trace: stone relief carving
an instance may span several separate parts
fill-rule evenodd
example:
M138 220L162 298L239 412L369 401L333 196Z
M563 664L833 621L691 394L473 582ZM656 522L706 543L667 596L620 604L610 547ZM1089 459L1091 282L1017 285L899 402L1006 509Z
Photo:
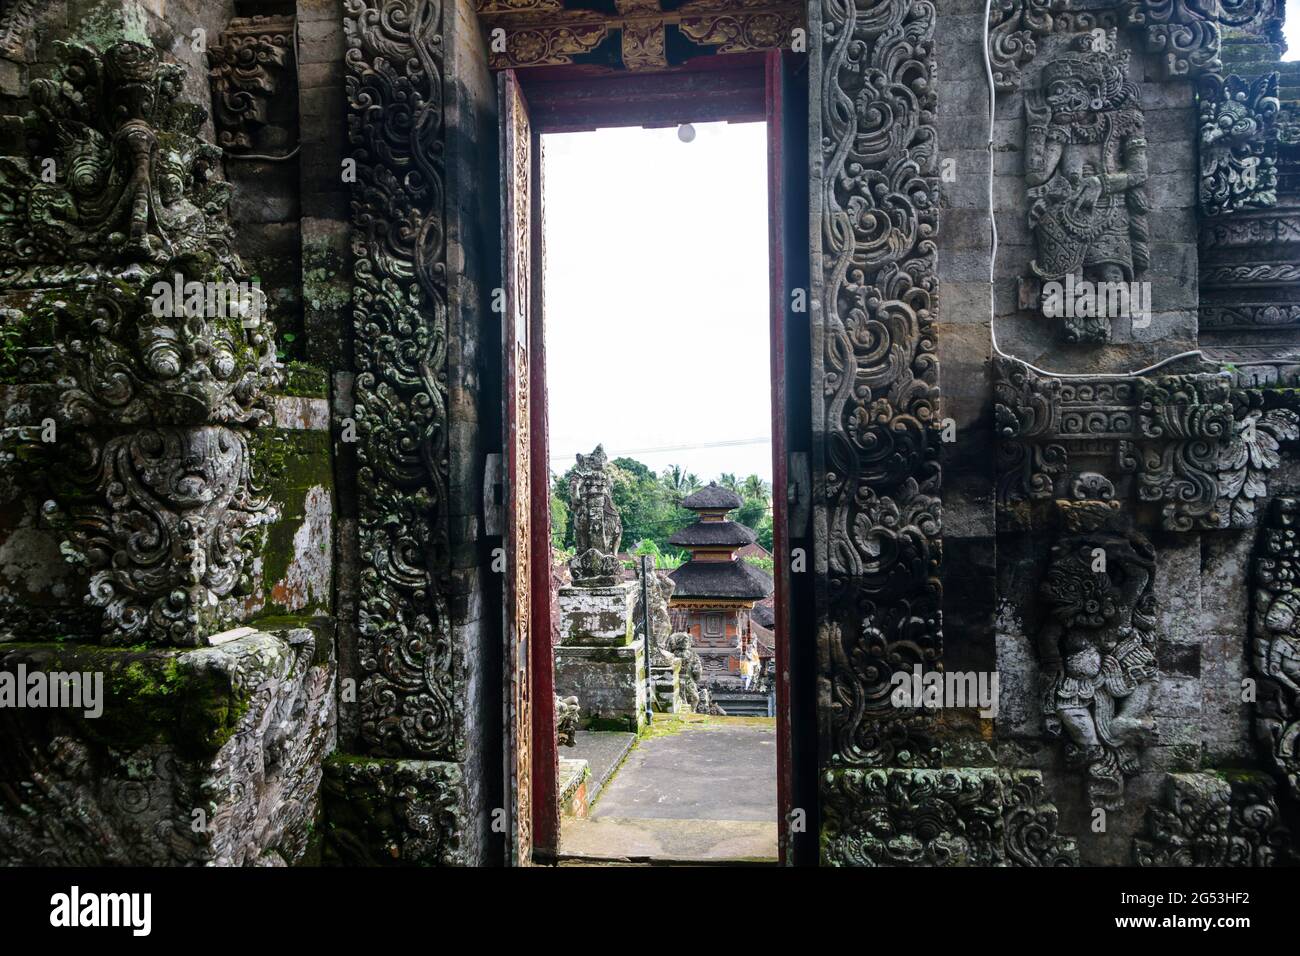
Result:
M21 317L34 333L19 375L43 398L24 408L35 423L50 415L60 427L57 460L44 470L47 519L65 533L64 553L90 573L89 605L103 609L104 641L195 645L230 618L259 541L258 529L276 516L253 480L246 427L271 423L265 393L279 383L272 326L262 315L263 300L232 249L226 210L230 187L216 178L221 151L196 137L205 116L203 109L177 101L185 72L147 45L123 41L99 52L77 44L56 45L64 64L59 78L32 81L32 111L23 119L32 154L0 158L0 281L8 291L27 290ZM108 437L96 430L100 425L134 429Z
M618 556L622 533L621 517L612 497L612 481L607 470L608 459L601 445L589 455L577 455L577 464L570 478L569 493L569 506L573 521L575 556L569 564L575 586L597 586L616 583L621 571Z
M1024 70L1032 61L1037 52L1039 40L1051 33L1055 24L1054 16L1065 9L1068 0L998 0L991 6L989 24L989 54L993 69L995 87L1004 93L1018 87Z
M1229 776L1214 772L1168 773L1162 803L1147 807L1146 832L1133 838L1134 862L1140 866L1262 867L1284 865L1294 860L1289 831L1283 826L1271 779L1247 772Z
M57 44L64 63L62 80L35 79L29 88L34 110L23 121L37 145L31 157L0 157L0 191L5 215L0 216L0 260L10 265L32 266L81 262L125 266L159 265L188 254L210 254L232 276L242 272L230 248L230 228L224 217L230 186L216 178L222 151L196 137L206 113L199 107L178 102L184 68L163 62L151 47L123 40L101 54L81 44ZM51 183L44 174L51 169L56 175Z
M1148 198L1146 193L1147 151L1138 86L1129 78L1128 53L1116 51L1114 30L1075 35L1065 50L1056 54L1041 70L1040 89L1025 91L1025 108L1027 121L1025 175L1030 204L1029 221L1037 243L1037 256L1030 266L1035 276L1044 281L1062 281L1069 275L1100 282L1131 282L1149 266ZM1102 315L1064 318L1064 337L1067 342L1106 342L1110 335L1110 317Z
M1182 76L1221 71L1221 27L1226 26L1241 29L1254 29L1274 14L1274 0L1125 0L1122 9L1126 24L1138 30L1148 51L1163 54L1163 66L1167 76Z
M891 674L920 663L929 670L942 655L941 525L936 328L937 293L935 232L937 212L935 8L928 2L833 1L811 5L811 36L822 38L821 49L814 51L813 74L820 79L820 113L815 115L812 142L821 144L821 167L812 184L821 227L814 229L815 294L814 383L821 388L819 439L816 533L819 551L826 556L826 586L819 601L819 663L831 762L863 766L891 759ZM932 750L913 738L917 756Z
M220 36L219 44L208 49L209 73L219 145L233 152L248 152L253 150L258 129L267 123L267 102L276 94L292 58L294 38L294 16L255 16L233 19Z
M253 633L217 647L182 651L111 652L68 645L0 645L0 669L105 670L103 716L91 721L56 710L0 709L0 786L10 798L0 803L0 866L65 866L292 865L304 855L317 814L323 762L334 747L335 668L328 643L322 653L311 630L296 629L275 633ZM208 826L195 828L197 809Z
M1212 216L1276 205L1278 139L1276 122L1280 104L1277 96L1278 74L1274 71L1249 82L1235 75L1228 76L1210 75L1202 78L1198 86L1199 108L1199 202L1202 213Z
M984 768L922 769L850 769L824 772L820 787L824 810L822 863L837 866L1078 866L1078 852L1074 840L1057 832L1058 811L1045 797L1041 772Z
M463 815L465 781L460 767L457 763L414 760L366 760L336 757L325 761L321 794L328 823L323 851L325 863L349 866L464 866L467 861L467 834Z
M459 698L454 689L457 669L440 575L448 568L447 323L443 135L444 131L442 5L431 0L394 4L371 0L346 0L348 130L358 168L353 200L355 414L358 434L358 527L361 561L358 658L363 675L358 700L362 746L382 754L453 758L461 752Z
M175 645L198 645L225 620L221 601L251 592L252 558L260 542L252 531L278 518L277 509L257 491L247 441L240 432L222 426L145 428L101 442L88 433L78 433L59 463L71 490L45 506L47 520L66 534L65 554L85 567L90 576L89 604L104 609L105 640L115 643L164 640Z
M155 276L165 285L203 283L229 290L227 315L209 315L204 307L161 307L154 283L119 277L101 279L89 287L70 288L64 297L44 297L32 310L34 320L54 332L54 352L43 370L62 384L55 413L58 423L70 425L194 424L209 423L270 425L271 417L266 396L280 381L273 332L261 319L263 297L259 289L228 282L212 261L191 257L173 262Z
M1031 521L1026 504L1064 496L1081 460L1107 466L1113 481L1158 510L1160 527L1176 531L1255 526L1257 502L1267 495L1267 475L1281 463L1281 443L1297 439L1299 422L1291 392L1238 386L1231 377L1208 372L1129 379L1052 378L1038 375L1021 362L1000 358L994 360L995 415L998 433L998 504L1009 523L1023 527Z
M1158 674L1154 653L1156 613L1153 585L1156 563L1155 549L1145 537L1127 528L1128 518L1122 514L1111 483L1100 475L1086 474L1076 480L1073 498L1057 501L1064 532L1053 546L1041 591L1049 616L1038 636L1043 720L1049 736L1065 738L1066 766L1085 768L1090 803L1110 811L1123 807L1123 780L1137 771L1140 751L1155 738L1154 722L1148 713Z
M1268 522L1261 532L1255 559L1252 605L1250 660L1259 686L1254 707L1255 736L1268 762L1294 800L1300 800L1300 498L1276 498L1272 503Z
M1076 840L1059 832L1059 812L1045 792L1041 772L1029 770L1002 770L1001 775L1005 846L1008 865L1031 867L1042 866L1079 866L1079 853Z
M822 862L834 866L987 866L1003 864L1005 857L1001 803L1001 782L997 770L964 768L947 770L855 769L824 773L822 782L823 822Z

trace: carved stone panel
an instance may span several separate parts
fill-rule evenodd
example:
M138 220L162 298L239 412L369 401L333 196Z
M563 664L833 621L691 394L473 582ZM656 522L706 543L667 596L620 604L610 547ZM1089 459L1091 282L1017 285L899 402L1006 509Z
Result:
M255 147L259 130L268 122L268 103L278 93L286 73L292 76L295 22L293 16L255 16L233 19L222 33L218 44L209 48L210 78L219 145L232 152L251 152Z
M1010 527L1028 527L1034 521L1026 505L1033 501L1067 496L1071 483L1085 471L1102 472L1114 485L1120 499L1134 497L1155 507L1160 527L1177 531L1255 526L1257 502L1267 495L1267 475L1280 464L1282 444L1300 437L1295 390L1249 388L1234 384L1234 376L1209 373L1128 378L1042 377L1019 361L997 358L994 362L994 393L999 445L998 504Z
M452 644L443 576L448 567L447 325L443 135L443 6L430 0L396 4L373 0L350 0L346 3L349 133L358 170L353 196L355 414L358 438L358 528L361 564L358 661L362 672L359 699L361 741L366 750L382 754L453 758L464 749L459 734L461 700L455 689L459 664Z
M820 168L814 172L813 205L821 226L814 229L814 434L818 436L816 526L819 584L819 654L824 756L835 764L878 765L884 724L897 715L889 705L890 675L919 663L930 669L942 656L940 561L942 511L939 500L936 328L936 182L934 8L930 3L883 0L834 0L813 6L812 36L822 40L813 57L813 85L821 99L814 107L812 142L820 145Z
M1281 105L1277 97L1278 74L1273 72L1248 81L1234 75L1226 77L1211 75L1203 78L1198 86L1199 108L1199 162L1200 168L1199 203L1203 214L1213 216L1236 212L1244 209L1269 207L1277 203L1277 164L1278 142L1276 119Z
M1145 833L1133 839L1134 862L1140 866L1262 867L1284 865L1294 861L1290 833L1283 824L1271 781L1259 774L1243 773L1228 775L1212 772L1167 774L1162 804L1148 807Z
M1065 282L1069 277L1101 283L1132 283L1150 264L1147 190L1147 147L1139 89L1129 75L1129 53L1117 50L1115 30L1073 34L1042 66L1037 87L1025 93L1026 122L1025 180L1029 198L1029 221L1038 249L1029 269L1040 282ZM1110 318L1105 310L1089 309L1076 318L1071 310L1065 312L1063 336L1070 343L1105 342L1110 339Z
M1113 811L1123 806L1124 779L1139 771L1139 754L1156 736L1150 712L1158 674L1155 656L1157 612L1153 587L1157 561L1155 549L1143 535L1129 529L1110 482L1098 475L1083 475L1076 483L1073 498L1057 501L1063 528L1051 552L1041 591L1049 616L1038 636L1043 719L1049 735L1064 739L1066 765L1083 769L1090 805Z
M1293 800L1300 801L1300 499L1280 498L1273 500L1268 521L1260 534L1254 566L1250 658L1254 675L1259 684L1254 709L1255 734L1264 756Z

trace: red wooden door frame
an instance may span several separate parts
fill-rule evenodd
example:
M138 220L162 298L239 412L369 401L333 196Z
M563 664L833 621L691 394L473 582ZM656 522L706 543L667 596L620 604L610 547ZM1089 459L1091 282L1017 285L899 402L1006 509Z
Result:
M785 109L783 97L781 50L772 50L766 55L764 76L768 147L768 174L770 302L770 343L773 477L772 487L775 606L774 624L777 683L776 692L778 837L779 857L783 865L789 862L788 827L793 797L792 724L790 650L788 511L788 446L786 424L788 401L786 389L786 274L784 257L785 207L783 140Z
M559 847L558 754L555 739L551 610L549 436L547 431L542 243L541 134L615 126L674 125L684 122L766 120L768 127L768 172L770 309L769 316L773 470L774 578L776 591L777 769L779 853L782 864L789 861L788 826L794 793L793 774L789 591L787 510L786 273L783 244L785 228L782 141L786 112L782 94L781 52L708 58L704 70L684 68L647 75L571 75L558 68L518 72L533 125L534 157L532 316L530 322L531 485L533 554L546 557L532 565L532 791L534 855L540 862L553 860Z

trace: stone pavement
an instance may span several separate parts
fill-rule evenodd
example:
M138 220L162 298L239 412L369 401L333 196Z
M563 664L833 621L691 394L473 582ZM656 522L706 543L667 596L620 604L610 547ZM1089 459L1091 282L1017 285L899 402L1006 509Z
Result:
M765 862L777 859L777 826L775 721L765 718L708 718L692 715L681 722L657 716L655 729L633 749L584 820L564 819L560 843L562 856L606 860L639 860L659 862Z

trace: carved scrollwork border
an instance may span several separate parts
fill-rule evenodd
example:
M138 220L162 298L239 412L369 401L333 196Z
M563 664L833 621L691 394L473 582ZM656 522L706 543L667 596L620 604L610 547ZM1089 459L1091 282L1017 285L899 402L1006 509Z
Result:
M813 112L814 198L821 228L814 230L814 382L818 464L816 490L819 592L819 656L823 762L838 766L925 765L924 727L891 734L885 727L899 716L889 705L890 675L918 663L929 668L941 659L941 513L937 418L939 368L936 351L937 267L935 6L925 0L825 0L812 6L810 35L822 41L813 51L812 81L820 95Z
M345 0L345 23L349 135L357 168L353 197L354 306L360 557L359 662L360 746L375 754L457 759L463 751L461 701L455 687L461 661L452 641L443 575L448 569L447 315L443 136L444 118L443 5L437 0Z

